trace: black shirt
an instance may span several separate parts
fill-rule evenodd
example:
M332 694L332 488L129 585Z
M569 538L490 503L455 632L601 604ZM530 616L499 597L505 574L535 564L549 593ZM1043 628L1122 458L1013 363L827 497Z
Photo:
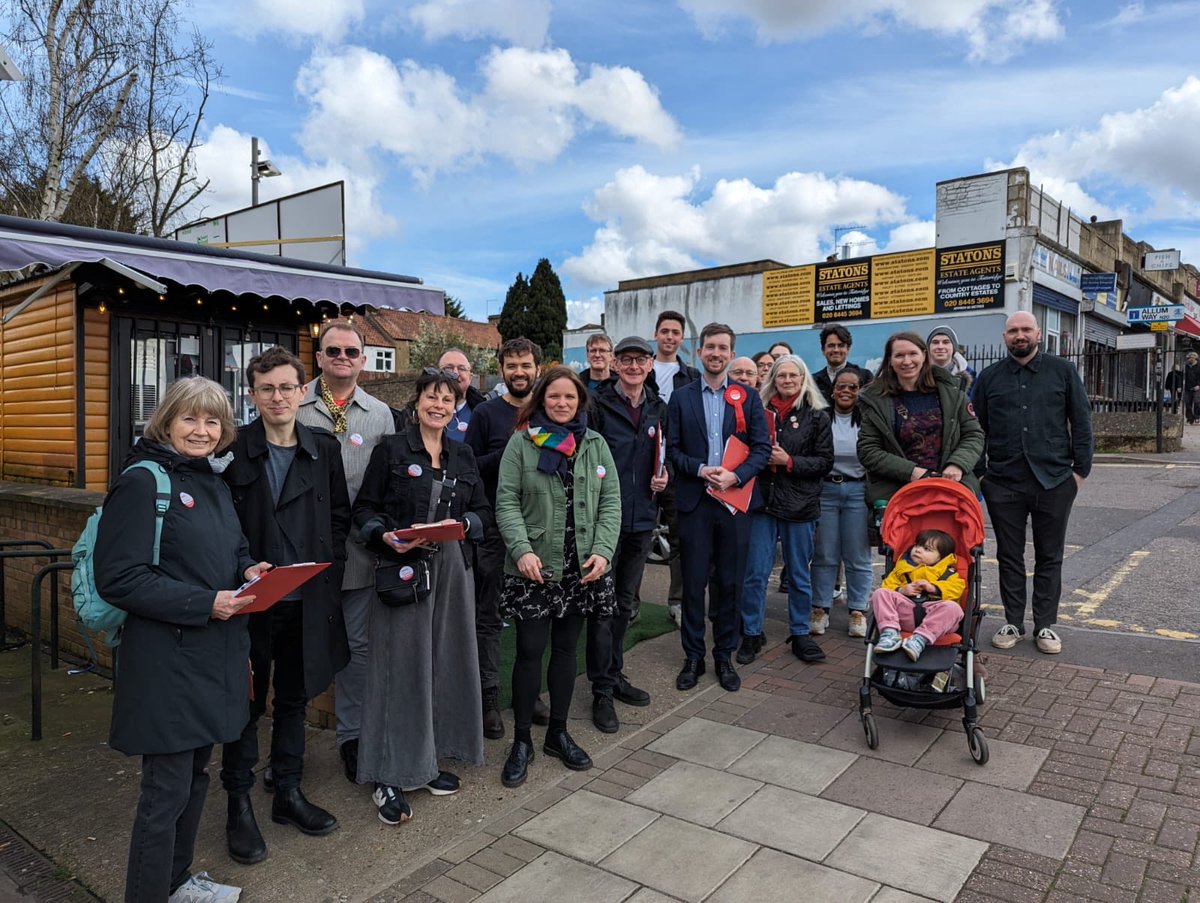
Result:
M1024 366L1010 356L986 368L977 380L973 399L975 411L986 437L985 454L980 460L987 480L1012 486L1027 484L1031 475L1045 490L1058 486L1075 473L1087 478L1092 465L1093 439L1090 408L1085 388L1075 367L1063 358L1040 351Z
M481 479L488 499L494 506L501 458L515 427L518 409L502 396L482 402L473 409L465 439L466 444L472 448Z

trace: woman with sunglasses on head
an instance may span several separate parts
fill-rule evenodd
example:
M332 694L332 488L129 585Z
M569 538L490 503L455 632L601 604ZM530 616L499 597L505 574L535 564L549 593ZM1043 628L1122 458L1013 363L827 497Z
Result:
M568 367L556 366L542 377L517 415L517 428L501 459L496 501L497 523L507 549L501 611L517 628L517 651L512 680L515 739L501 774L502 784L512 788L523 783L534 755L531 732L534 705L541 683L541 663L548 639L551 649L547 678L550 698L550 721L542 750L574 770L588 770L593 762L565 731L576 674L576 651L580 632L588 616L611 617L616 602L610 570L621 530L620 481L608 443L587 425L588 392L578 375Z
M473 576L469 570L471 558L461 540L403 539L397 530L447 520L462 522L467 538L478 542L495 524L470 446L448 439L444 431L462 394L455 374L428 368L418 377L412 402L416 420L403 432L387 437L373 450L351 517L368 549L380 556L375 585L380 600L370 607L367 650L367 673L357 765L358 783L372 783L379 818L387 824L405 823L413 816L404 791L427 790L435 796L455 794L460 787L459 777L439 769L439 759L453 758L471 765L483 764L482 708L476 639Z
M820 527L817 532L812 569L813 606L814 616L820 609L826 621L832 604L839 565L845 565L847 598L849 611L848 632L849 637L865 637L867 622L866 614L872 582L871 548L868 533L869 510L865 500L865 470L858 458L857 447L861 423L858 401L862 383L861 373L855 369L845 368L837 374L832 385L833 404L830 410L834 458L832 470L824 479L821 495Z

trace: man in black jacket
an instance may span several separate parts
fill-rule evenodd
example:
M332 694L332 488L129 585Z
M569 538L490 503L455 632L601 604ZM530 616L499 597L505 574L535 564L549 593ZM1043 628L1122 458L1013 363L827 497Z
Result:
M593 723L605 733L613 733L620 727L612 699L637 707L650 704L649 693L630 684L623 670L623 643L641 581L657 517L656 495L668 486L664 459L660 460L666 416L666 405L646 383L652 360L650 345L638 336L621 339L614 352L617 377L598 386L589 411L589 425L607 439L619 475L622 507L621 531L613 563L616 609L610 618L588 618L587 668L593 691Z
M455 374L463 393L463 398L445 429L448 437L455 441L464 441L472 413L476 407L484 401L484 395L471 383L472 367L464 352L457 348L449 348L439 357L437 366L444 371Z
M847 360L853 341L850 331L842 324L831 324L824 327L819 335L822 353L828 365L814 372L812 377L828 404L832 407L832 384L838 373L845 369L849 369L860 374L862 389L872 381L872 375L869 370L855 365Z
M294 825L305 834L324 835L338 827L336 817L306 799L301 791L307 701L322 693L350 658L340 599L350 507L339 442L330 432L298 423L295 417L306 388L304 368L298 357L277 346L251 359L247 367L248 392L260 418L241 428L232 449L235 461L223 472L253 556L277 565L331 561L333 565L264 612L249 615L253 691L249 719L239 739L223 748L221 781L229 796L227 835L230 858L247 865L265 859L268 849L255 821L250 799L258 756L257 720L264 713L272 662L274 666L270 773L274 791L272 821Z

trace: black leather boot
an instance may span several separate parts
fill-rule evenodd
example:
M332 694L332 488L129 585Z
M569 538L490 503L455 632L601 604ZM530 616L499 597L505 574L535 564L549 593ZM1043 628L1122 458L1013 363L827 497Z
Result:
M226 829L229 856L236 862L248 865L263 861L267 855L267 847L256 822L249 794L229 794L228 799L228 813Z
M505 734L505 726L498 706L498 688L484 688L482 692L483 735L489 739L496 739L503 738Z
M357 764L359 744L359 740L355 738L342 743L339 747L339 753L342 760L346 777L352 784L357 784Z
M317 836L328 834L338 827L337 819L326 810L309 802L298 788L283 789L277 787L272 804L272 821L281 824L292 824L305 834Z

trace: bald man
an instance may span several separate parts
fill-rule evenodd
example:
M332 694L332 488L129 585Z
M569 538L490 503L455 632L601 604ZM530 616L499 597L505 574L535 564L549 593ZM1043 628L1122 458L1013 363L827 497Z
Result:
M1063 358L1039 351L1040 331L1034 315L1023 311L1012 314L1006 321L1004 339L1009 356L985 369L976 382L973 406L986 435L982 489L996 537L1001 595L1006 622L992 638L993 647L1009 650L1025 637L1026 582L1025 545L1027 522L1031 522L1035 557L1032 602L1035 644L1043 654L1059 654L1062 642L1054 630L1061 593L1061 573L1067 525L1074 500L1091 468L1093 452L1091 414L1086 392L1076 368Z
M759 386L757 365L750 357L736 357L729 365L729 377L745 384L751 388L757 390Z

